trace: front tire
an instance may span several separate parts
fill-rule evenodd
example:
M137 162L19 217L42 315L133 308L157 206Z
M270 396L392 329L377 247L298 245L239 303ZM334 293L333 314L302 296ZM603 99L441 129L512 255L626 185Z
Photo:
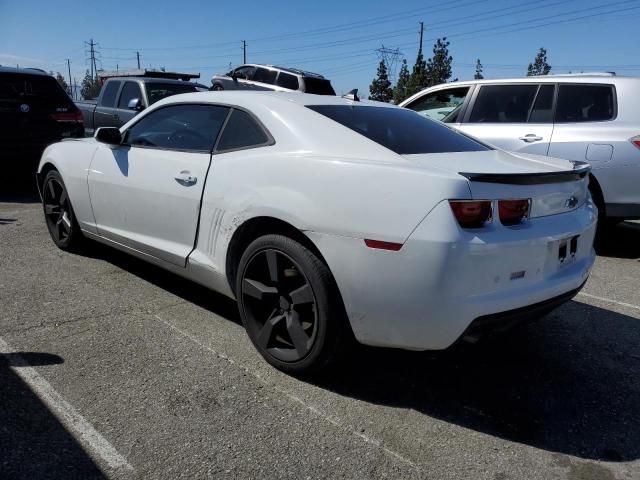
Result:
M220 84L214 84L211 89L213 91L220 91L224 90L224 87Z
M311 374L324 369L336 358L346 337L345 330L346 320L335 282L328 268L312 251L293 239L280 235L267 235L257 239L248 246L240 260L236 282L236 290L241 318L249 336L258 351L270 364L283 371L294 374Z
M43 208L46 222L51 238L58 248L67 251L74 251L79 249L84 238L78 224L63 180L59 172L52 170L46 176L42 185L42 190Z

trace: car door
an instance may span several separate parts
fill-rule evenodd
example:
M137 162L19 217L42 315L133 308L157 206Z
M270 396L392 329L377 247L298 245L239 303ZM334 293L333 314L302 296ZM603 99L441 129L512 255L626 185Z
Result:
M459 123L461 116L466 105L471 88L470 86L457 86L459 87L444 88L428 92L403 106L415 111L420 114L432 119L454 124Z
M94 115L95 128L102 127L120 127L121 125L119 118L117 106L117 95L120 89L122 82L117 80L107 80L106 84L103 87L104 90L99 99Z
M242 66L235 69L233 73L234 77L233 82L233 88L243 90L251 90L255 89L253 81L253 78L256 71L256 67L248 65L250 66Z
M505 150L547 155L553 130L553 113L555 93L555 84L521 83L519 84L507 84L481 85L475 92L469 108L459 128L464 132Z
M202 194L214 144L229 111L228 107L194 104L178 104L161 107L150 112L123 133L123 144L116 146L100 145L92 161L88 177L89 192L98 234L115 242L176 265L185 266L186 259L194 246Z

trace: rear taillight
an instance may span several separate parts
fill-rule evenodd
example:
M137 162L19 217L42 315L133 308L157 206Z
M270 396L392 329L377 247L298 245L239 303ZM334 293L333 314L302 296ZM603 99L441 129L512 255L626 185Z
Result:
M499 217L502 224L507 226L519 224L520 223L529 216L531 201L530 199L516 199L514 200L499 200L498 205Z
M463 228L480 228L492 220L492 210L491 201L487 200L449 200L452 211L458 222Z
M634 137L630 139L631 143L633 143L636 147L640 149L640 135L635 137Z
M66 122L83 122L83 116L81 111L77 108L73 110L65 112L56 112L51 114L51 118L57 121Z

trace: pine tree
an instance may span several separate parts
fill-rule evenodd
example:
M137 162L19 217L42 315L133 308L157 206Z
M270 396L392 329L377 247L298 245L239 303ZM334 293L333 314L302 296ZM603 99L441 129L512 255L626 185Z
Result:
M384 60L381 60L379 64L376 77L372 82L369 88L370 92L369 99L384 102L390 102L393 98L393 91L390 80L389 80L387 68Z
M478 80L484 78L483 73L483 67L480 61L480 59L477 59L476 67L474 77L474 79Z
M423 85L423 88L447 82L451 77L452 56L449 55L448 47L450 44L444 36L442 39L438 39L433 48L433 57L428 60L426 66L426 81Z
M55 76L56 79L60 85L65 91L66 92L70 94L70 89L63 75L59 72L57 72ZM53 76L53 72L51 72L52 77Z
M545 48L541 48L536 56L533 64L529 63L527 71L527 76L546 75L550 73L552 67L547 63L547 52Z
M84 99L91 99L95 98L99 95L101 87L99 80L97 78L93 78L87 69L85 76L81 84L81 94Z
M396 105L400 103L405 99L408 98L407 92L407 88L410 76L406 59L403 59L401 68L398 74L398 79L396 85L393 89L393 100Z
M427 65L424 59L421 48L420 49L407 84L406 93L406 98L410 97L427 86Z

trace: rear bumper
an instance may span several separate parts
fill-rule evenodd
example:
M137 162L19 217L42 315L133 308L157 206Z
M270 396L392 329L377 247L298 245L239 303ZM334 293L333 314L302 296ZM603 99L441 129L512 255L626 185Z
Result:
M417 350L442 350L454 344L475 323L485 323L484 318L500 318L500 314L518 315L522 312L542 315L573 296L586 281L595 260L593 245L597 221L597 212L590 199L572 212L533 219L524 226L506 227L498 224L480 231L463 230L457 224L446 201L438 205L416 229L398 252L368 249L361 239L308 233L327 261L340 290L354 334L362 344ZM576 254L564 263L558 261L561 246L578 235Z
M519 325L538 319L549 313L556 308L574 298L584 286L586 280L581 286L576 289L544 301L531 305L499 313L482 316L475 319L460 337L462 339L470 339L474 340L489 333L506 331Z

